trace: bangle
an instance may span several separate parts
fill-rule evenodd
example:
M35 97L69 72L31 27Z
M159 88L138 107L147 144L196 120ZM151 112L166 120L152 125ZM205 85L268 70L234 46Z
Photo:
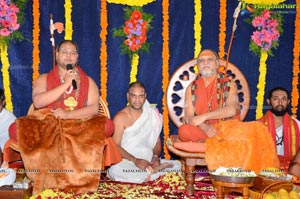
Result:
M160 158L159 157L158 155L153 155L152 159L156 158Z

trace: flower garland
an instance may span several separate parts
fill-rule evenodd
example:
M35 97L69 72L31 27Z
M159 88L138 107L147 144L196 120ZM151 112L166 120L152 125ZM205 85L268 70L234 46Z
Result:
M100 68L101 74L100 78L101 90L101 97L106 103L107 105L107 75L108 77L107 68L107 56L108 58L107 51L107 43L106 45L107 37L107 29L108 25L107 12L107 5L106 0L101 0L101 4L100 23L101 28L100 37L101 41L100 58Z
M224 58L225 54L225 50L226 32L226 14L227 16L226 9L226 0L220 0L220 6L219 10L220 16L219 35L219 56L222 58Z
M40 25L39 27L40 14L39 9L40 5L39 4L39 0L33 0L33 6L32 10L33 20L33 32L32 30L33 37L32 41L33 47L32 55L33 59L33 75L32 80L34 81L38 78L39 74L39 67L40 61L39 52L40 54L39 46L40 40L39 42Z
M262 118L263 114L263 106L265 90L266 78L266 74L267 68L266 61L269 55L273 56L272 48L277 48L279 44L278 42L279 36L283 33L282 24L282 17L279 13L271 12L270 10L256 9L251 15L252 20L246 22L253 24L251 25L256 28L251 37L249 48L254 54L260 57L259 73L259 77L257 86L258 90L256 98L257 103L256 114L256 119Z
M263 115L263 111L264 93L266 81L266 76L267 68L266 61L268 57L268 55L267 51L263 50L261 50L260 58L259 75L259 82L257 86L258 90L258 92L256 98L257 103L256 114L256 119L258 119L262 117Z
M71 0L65 0L64 9L65 7L65 35L64 39L67 40L72 40L72 36L73 30L71 18L72 8L72 4Z
M0 0L1 9L0 18L0 56L2 64L2 68L1 70L3 78L3 84L6 100L6 107L9 111L13 112L13 106L11 97L10 82L9 69L10 65L8 57L8 45L11 40L16 41L20 41L24 39L23 35L19 31L20 24L23 22L23 11L27 0L20 1L16 1L13 3L7 0Z
M10 64L9 62L7 48L9 47L6 45L0 45L0 53L1 57L2 67L1 71L3 76L3 80L4 94L6 98L6 107L9 111L13 112L13 106L11 96L10 83L9 68Z
M136 80L137 74L137 70L139 62L139 55L136 53L134 53L131 61L132 68L130 74L130 82L135 82Z
M293 51L294 55L293 66L293 76L292 83L291 102L291 110L292 116L297 117L297 115L299 96L298 84L299 78L298 79L299 72L299 59L300 51L299 47L300 41L300 26L299 28L300 20L300 13L299 9L296 9L295 25L294 40L294 47ZM300 5L300 0L298 0L297 5Z
M287 0L244 0L242 1L248 4L261 4L268 5L275 4L273 5L281 3Z
M199 54L202 48L201 43L202 29L201 25L202 15L202 2L198 0L194 0L194 13L195 11L194 20L194 38L195 42L194 47L194 57L196 58ZM196 66L195 68L197 68Z
M166 97L167 87L169 83L169 76L168 72L169 64L169 60L170 56L169 51L169 0L162 0L162 14L163 18L162 24L163 22L162 33L163 42L162 47L162 74L163 78L162 85L162 89L164 93L164 96L162 101L163 117L164 138L166 140L169 136L170 129L169 128L169 114L167 106ZM169 151L166 146L165 142L163 148L164 154L164 158L166 159L170 159L170 155Z
M142 6L152 2L156 0L107 0L107 2L111 3L120 4L132 6Z
M268 10L264 10L258 9L253 12L252 16L253 18L252 22L252 26L256 28L251 37L249 48L254 54L259 56L260 52L261 49L266 50L269 55L273 56L272 49L273 48L277 48L279 44L278 43L279 38L281 33L283 33L282 22L282 16L278 13L273 13Z

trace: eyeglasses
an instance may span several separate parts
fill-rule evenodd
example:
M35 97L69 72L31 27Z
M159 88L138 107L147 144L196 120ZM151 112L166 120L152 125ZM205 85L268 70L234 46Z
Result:
M214 58L206 58L208 59L203 58L199 58L198 61L198 63L202 64L206 62L208 63L212 63L213 62L217 60Z

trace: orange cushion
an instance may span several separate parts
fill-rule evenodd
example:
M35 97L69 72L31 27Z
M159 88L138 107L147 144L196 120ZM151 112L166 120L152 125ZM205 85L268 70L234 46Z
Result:
M198 152L202 153L205 152L206 148L205 143L199 142L183 142L177 141L179 142L175 142L174 141L173 146L176 148L184 151L197 153Z

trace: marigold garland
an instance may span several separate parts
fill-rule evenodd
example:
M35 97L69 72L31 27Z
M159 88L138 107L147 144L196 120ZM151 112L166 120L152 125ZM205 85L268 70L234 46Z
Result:
M72 8L72 4L71 0L65 0L64 9L65 7L65 40L72 40L72 36L73 30L71 18Z
M166 98L167 88L169 81L169 76L168 72L169 64L169 56L170 58L169 49L169 0L162 0L162 11L163 19L162 24L163 22L162 33L163 42L162 49L162 78L163 76L162 85L162 90L164 94L163 101L162 99L163 120L164 135L164 139L167 139L169 136L169 130L170 132L169 125L169 114L167 106ZM164 144L163 150L164 152L164 158L166 159L170 159L170 155L165 142Z
M142 6L152 2L156 0L107 0L107 2L111 3L120 4L132 6Z
M300 51L299 47L300 41L300 26L299 28L300 20L300 10L298 9L296 9L295 25L294 40L294 46L293 53L294 57L293 64L293 76L292 83L291 102L291 110L292 116L297 117L298 106L299 96L298 84L299 78L298 79L299 71L299 61ZM296 5L300 5L300 0L298 0Z
M195 40L194 49L194 57L196 58L199 54L201 50L202 46L201 45L202 27L201 28L202 12L202 4L201 0L194 0L194 13L195 11L194 20L194 36Z
M267 51L263 50L261 50L260 57L259 75L259 77L257 86L258 90L256 98L257 103L256 114L256 119L258 119L262 117L263 115L263 111L264 95L266 80L266 74L267 68L266 61L268 57L268 55Z
M226 9L226 0L220 0L220 6L219 10L220 16L219 35L219 56L222 58L224 58L225 54L225 50L226 32L226 14L227 16Z
M33 18L33 32L32 30L33 37L32 41L33 47L32 55L33 59L33 76L32 78L34 82L38 77L39 75L39 67L40 61L39 52L40 54L39 45L40 42L39 39L40 28L39 23L40 17L39 6L40 8L39 0L33 0L33 6L32 10Z
M130 84L131 82L135 82L137 79L137 75L139 60L139 55L136 53L134 53L132 57L131 64L130 80Z
M2 71L3 81L4 93L6 100L6 107L9 111L13 112L13 106L12 102L10 86L10 82L9 69L10 65L8 57L8 51L7 53L8 48L7 45L3 44L5 45L0 45L0 53L2 65L1 73Z
M107 38L107 29L108 25L107 12L107 5L106 0L101 0L101 4L100 21L101 30L100 35L101 42L100 57L100 68L101 74L100 78L101 92L101 97L108 105L107 100L107 81L108 77L107 68L107 56L108 58L107 51L107 46L106 42Z
M248 4L261 4L268 5L275 4L273 5L281 3L287 0L244 0L242 1Z

